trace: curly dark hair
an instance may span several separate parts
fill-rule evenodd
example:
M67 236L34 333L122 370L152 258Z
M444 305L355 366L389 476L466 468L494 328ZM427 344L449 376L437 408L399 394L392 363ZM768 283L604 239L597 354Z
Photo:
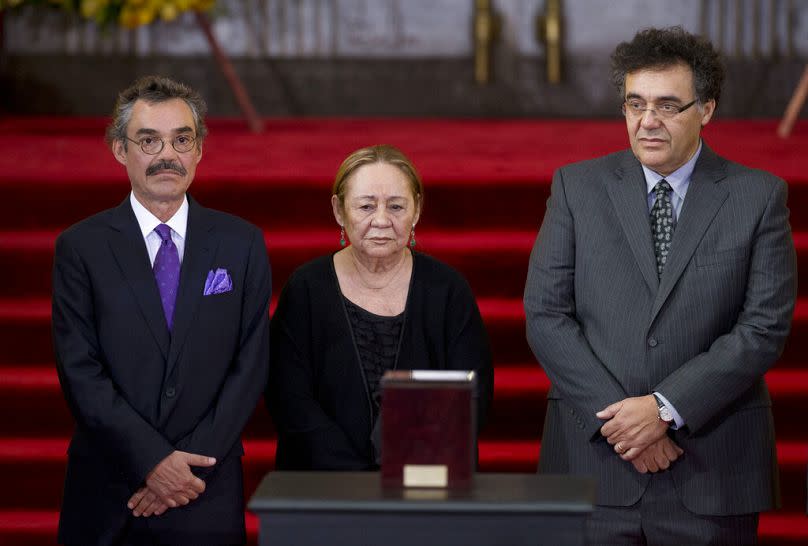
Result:
M142 100L151 104L162 102L177 98L184 100L190 109L194 120L197 148L201 145L208 131L204 119L207 109L206 103L199 93L186 85L166 77L152 75L140 78L119 94L112 116L112 121L106 131L106 142L111 145L115 140L121 140L126 148L126 130L132 114L132 108L137 100Z
M631 42L623 42L618 45L611 56L612 64L612 79L622 98L625 92L625 79L627 74L640 70L652 68L665 68L681 63L690 67L693 73L695 92L699 102L703 104L712 99L718 104L725 75L724 66L720 55L707 39L689 33L679 26L660 29L650 28L638 32Z

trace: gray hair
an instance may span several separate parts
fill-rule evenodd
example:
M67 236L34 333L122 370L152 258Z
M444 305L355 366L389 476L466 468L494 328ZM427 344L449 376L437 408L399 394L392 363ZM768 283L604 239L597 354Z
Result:
M201 95L189 86L166 77L151 75L139 79L119 94L112 115L112 121L106 131L106 141L109 145L118 140L122 141L125 148L127 144L126 135L128 124L131 119L133 106L139 99L151 104L177 99L183 99L190 109L194 118L196 144L199 148L208 132L203 118L207 112L207 106Z

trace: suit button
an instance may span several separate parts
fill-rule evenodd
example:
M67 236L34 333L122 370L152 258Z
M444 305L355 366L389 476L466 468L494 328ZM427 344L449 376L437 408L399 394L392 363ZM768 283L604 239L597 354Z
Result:
M652 348L657 346L658 345L658 341L654 338L653 337L648 339L648 346L652 347Z
M176 392L174 387L169 387L165 392L166 397L171 398L172 398L175 396Z

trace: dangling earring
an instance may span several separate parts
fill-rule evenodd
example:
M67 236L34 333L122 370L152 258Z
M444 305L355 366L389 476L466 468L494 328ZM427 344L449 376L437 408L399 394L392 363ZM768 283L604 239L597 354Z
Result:
M340 235L340 244L342 247L346 246L345 233L344 226L341 226Z
M410 247L415 247L416 245L415 229L413 224L411 230L411 234L409 243Z

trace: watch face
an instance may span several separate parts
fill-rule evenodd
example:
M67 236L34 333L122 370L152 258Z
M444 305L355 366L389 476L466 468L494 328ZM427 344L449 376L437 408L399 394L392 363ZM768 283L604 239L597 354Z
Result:
M673 421L673 417L671 412L670 411L668 407L662 406L663 407L659 407L659 415L660 419L666 422L670 422Z

